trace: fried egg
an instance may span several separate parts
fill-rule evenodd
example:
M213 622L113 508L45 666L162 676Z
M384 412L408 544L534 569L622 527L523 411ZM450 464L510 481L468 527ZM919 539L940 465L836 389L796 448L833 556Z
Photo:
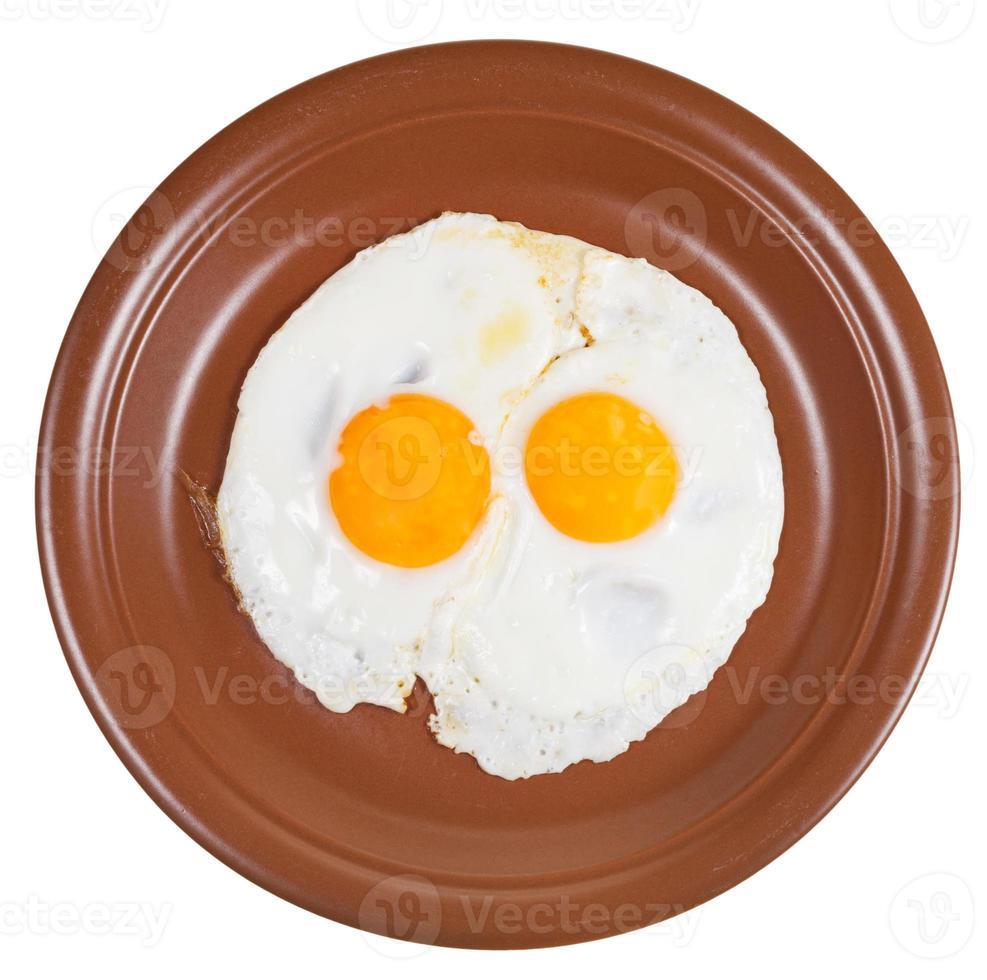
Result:
M428 623L434 603L465 573L490 496L490 472L483 460L508 415L553 355L582 342L570 319L584 245L573 240L533 235L485 216L450 214L367 250L329 278L267 343L246 376L216 507L231 582L265 644L328 708L343 712L364 701L403 711L415 677L415 648ZM439 465L439 454L451 445L455 451ZM425 466L414 462L422 453L433 456Z
M361 700L401 711L418 675L435 698L430 727L440 744L472 755L485 771L509 779L559 771L581 760L607 761L644 737L665 715L710 682L768 592L783 518L782 469L765 390L731 322L702 294L643 261L485 216L449 214L365 251L328 279L268 342L244 382L217 510L231 580L265 644L332 710L345 711Z
M781 467L765 391L729 320L699 293L643 262L597 252L586 255L576 312L596 343L561 355L512 414L498 447L501 460L521 461L500 479L502 521L481 572L447 602L434 622L421 669L436 701L432 729L442 744L475 755L484 769L510 779L559 770L582 759L608 760L648 733L665 715L705 686L723 663L769 588L782 518Z

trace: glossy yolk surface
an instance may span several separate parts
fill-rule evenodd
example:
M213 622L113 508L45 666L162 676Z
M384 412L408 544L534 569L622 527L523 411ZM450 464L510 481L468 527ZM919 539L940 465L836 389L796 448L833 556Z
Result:
M345 536L364 553L382 562L403 567L423 567L440 561L459 551L481 519L490 490L490 466L488 454L479 442L470 419L452 405L427 395L399 394L382 406L372 405L352 417L343 430L338 447L342 462L331 472L328 483L329 502Z
M655 420L637 405L619 395L603 392L592 392L568 398L545 412L532 427L525 450L525 469L528 486L541 512L556 529L573 538L590 542L612 542L634 537L655 523L668 508L675 491L678 468L673 446Z

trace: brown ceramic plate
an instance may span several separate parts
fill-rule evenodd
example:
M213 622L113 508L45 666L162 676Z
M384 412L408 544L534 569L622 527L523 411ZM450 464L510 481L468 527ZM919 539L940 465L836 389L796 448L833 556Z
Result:
M959 500L955 440L947 389L929 329L901 272L858 209L822 170L772 128L720 96L662 70L598 51L526 42L480 42L418 48L360 62L307 82L251 112L200 149L153 193L103 260L78 307L56 365L42 428L37 507L41 554L51 608L69 664L98 723L129 769L166 812L211 852L263 887L334 920L419 941L479 947L523 947L579 941L645 924L708 900L762 867L809 830L842 795L880 748L917 682L941 617L953 561ZM202 536L181 474L218 489L244 374L269 336L316 286L364 245L445 210L479 211L647 258L708 294L732 318L767 387L785 470L786 520L771 593L711 686L619 758L525 781L503 782L435 743L426 730L427 696L417 689L409 717L364 705L343 716L319 708L270 656L236 605Z

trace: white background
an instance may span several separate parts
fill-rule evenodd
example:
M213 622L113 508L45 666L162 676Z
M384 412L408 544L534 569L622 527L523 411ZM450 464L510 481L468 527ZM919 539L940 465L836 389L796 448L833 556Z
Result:
M970 902L987 896L984 788L984 506L978 498L985 430L985 209L984 95L987 90L987 9L973 14L973 0L775 2L608 0L425 0L393 9L414 16L403 33L385 18L385 0L374 3L222 0L0 0L0 62L3 126L0 256L3 337L0 500L4 665L0 693L3 765L0 849L0 967L8 975L163 976L213 969L250 978L297 970L309 977L402 969L405 977L535 975L583 970L629 975L645 969L690 977L732 973L743 964L768 976L828 977L880 966L902 977L983 976L987 942ZM123 210L132 211L146 191L217 130L265 98L327 69L407 43L509 35L603 47L672 69L730 96L787 134L830 172L881 228L924 307L942 355L964 437L965 494L961 548L950 605L925 683L881 754L844 801L805 839L752 879L686 917L647 931L584 946L507 955L386 944L299 910L242 879L194 844L140 790L99 734L65 667L43 597L33 525L33 455L47 381L66 323Z

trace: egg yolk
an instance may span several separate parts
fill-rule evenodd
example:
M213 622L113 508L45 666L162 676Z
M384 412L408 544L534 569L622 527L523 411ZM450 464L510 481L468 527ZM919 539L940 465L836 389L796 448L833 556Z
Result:
M551 525L570 537L587 542L612 542L634 537L653 525L668 507L674 495L678 470L674 449L654 419L633 402L612 393L588 393L566 399L545 412L533 426L527 442L524 461L527 483L538 506Z
M487 452L479 442L471 420L451 404L426 395L399 394L382 406L372 405L353 416L342 431L338 447L342 461L328 477L329 501L344 534L356 547L375 560L402 567L423 567L440 561L459 551L481 519L490 490L490 464Z

